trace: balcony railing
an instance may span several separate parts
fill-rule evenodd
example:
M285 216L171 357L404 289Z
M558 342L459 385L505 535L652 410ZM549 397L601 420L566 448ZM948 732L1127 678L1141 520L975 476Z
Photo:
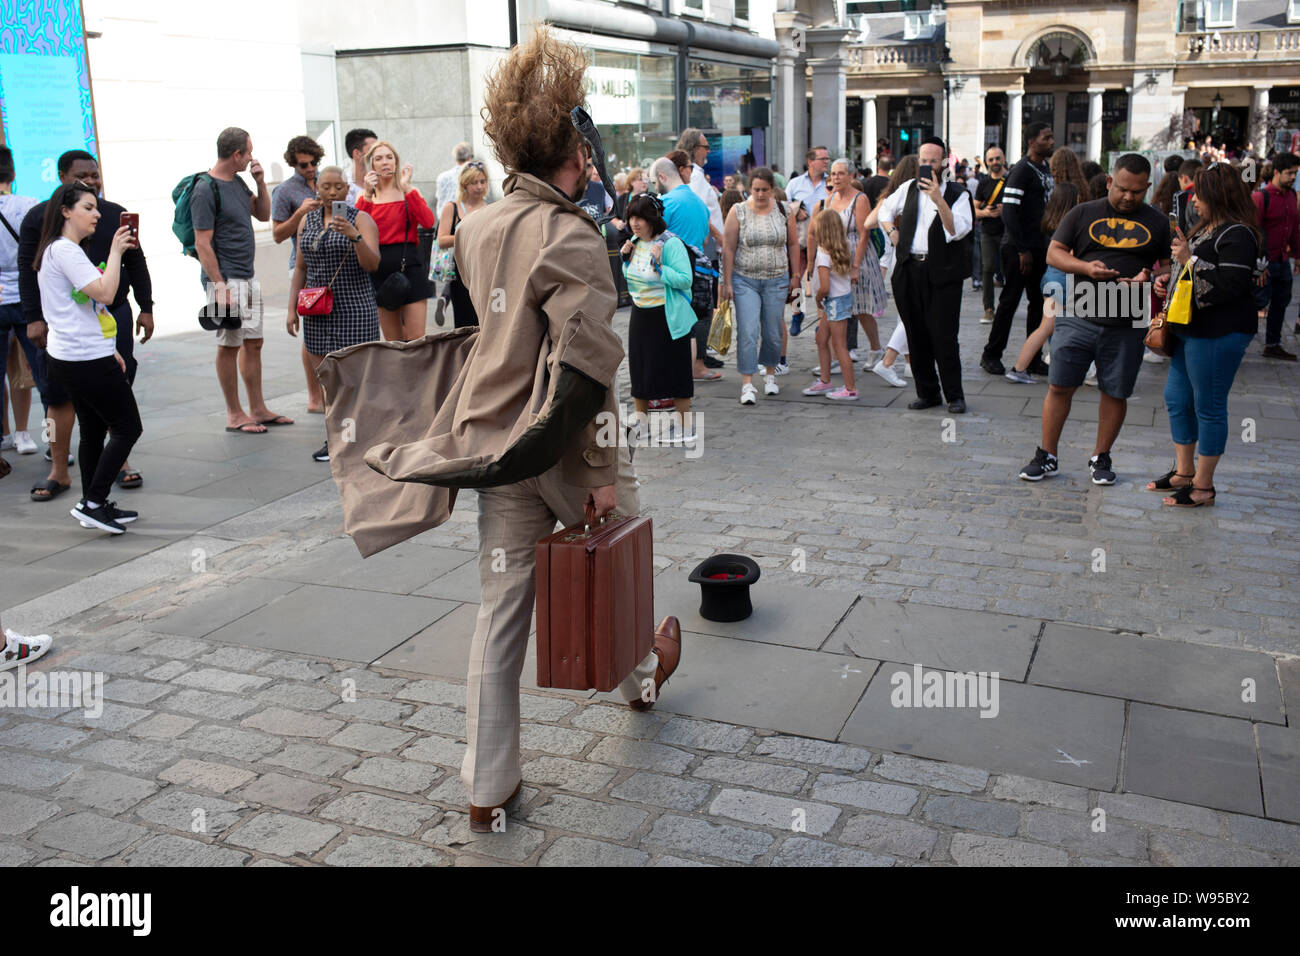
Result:
M1212 62L1216 60L1269 60L1292 59L1300 55L1300 29L1281 29L1253 31L1223 31L1187 34L1179 36L1178 59L1183 61Z
M852 46L848 47L848 66L850 70L858 70L882 68L889 70L924 70L941 62L941 49L932 43L905 44L896 45Z

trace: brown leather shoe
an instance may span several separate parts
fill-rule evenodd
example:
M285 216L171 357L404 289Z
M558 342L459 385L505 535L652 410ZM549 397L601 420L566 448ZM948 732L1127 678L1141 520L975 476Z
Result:
M681 635L679 623L675 616L667 616L660 623L655 632L654 649L658 659L658 664L654 678L655 687L654 700L648 701L638 698L628 702L631 708L638 711L649 710L657 700L662 688L679 665L681 653Z
M495 811L504 808L513 802L519 797L522 785L522 780L510 796L501 804L491 807L481 807L471 804L469 808L470 828L471 832L483 833L492 832L492 827Z

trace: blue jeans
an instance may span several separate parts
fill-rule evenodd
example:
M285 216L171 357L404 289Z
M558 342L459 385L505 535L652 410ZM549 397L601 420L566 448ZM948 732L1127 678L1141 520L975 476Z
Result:
M789 280L787 275L769 279L755 279L733 272L732 279L734 318L738 334L737 369L741 375L754 375L758 365L773 367L779 362L782 337L782 322Z
M19 346L23 349L34 379L43 399L49 387L45 379L43 353L29 339L26 332L27 320L19 303L0 305L0 377L3 377L6 366L9 344L9 332L13 332Z
M1268 268L1268 280L1264 286L1255 288L1257 309L1268 309L1265 336L1265 345L1279 345L1286 311L1292 296L1293 272L1290 258L1275 262L1270 262Z
M1168 412L1173 442L1180 445L1197 444L1200 455L1219 456L1225 449L1228 431L1227 404L1228 394L1247 347L1255 336L1247 333L1231 333L1217 338L1201 338L1174 336L1175 343L1164 394Z

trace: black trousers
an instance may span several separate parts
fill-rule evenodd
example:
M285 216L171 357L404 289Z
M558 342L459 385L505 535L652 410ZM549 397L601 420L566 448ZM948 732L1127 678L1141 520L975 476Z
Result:
M137 361L134 356L133 319L132 309L129 302L124 302L120 305L109 309L115 320L117 327L115 344L118 352L123 358L126 365L126 377L129 384L133 386L138 366Z
M114 356L79 362L61 361L47 354L48 371L71 397L79 424L80 438L77 457L81 475L83 496L86 500L100 504L108 501L114 480L142 432L142 424L131 386Z
M1009 243L1001 246L1001 259L1005 283L998 304L982 358L991 361L1000 360L1008 344L1012 322L1022 295L1026 295L1028 303L1027 334L1031 334L1041 325L1043 309L1043 296L1041 285L1046 269L1046 249L1031 250L1033 261L1029 275L1023 275L1020 270L1019 251Z
M960 305L964 279L935 285L931 278L927 263L909 259L895 267L892 283L895 303L907 334L911 366L918 398L928 401L945 397L947 401L964 400L958 339Z

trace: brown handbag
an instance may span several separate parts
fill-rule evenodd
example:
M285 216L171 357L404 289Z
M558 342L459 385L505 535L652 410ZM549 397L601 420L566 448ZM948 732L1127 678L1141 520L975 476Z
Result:
M586 523L575 525L541 539L536 546L537 678L538 687L607 691L615 689L654 648L652 520L647 517L610 515L597 525L589 508Z
M1163 309L1151 319L1148 330L1144 338L1144 343L1146 347L1156 354L1166 357L1172 356L1172 337L1167 324L1167 311Z

